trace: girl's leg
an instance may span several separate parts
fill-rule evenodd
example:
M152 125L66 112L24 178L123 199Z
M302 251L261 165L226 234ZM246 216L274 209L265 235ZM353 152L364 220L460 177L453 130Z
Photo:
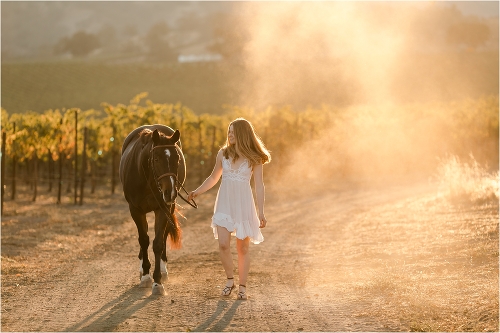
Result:
M228 278L227 282L226 286L231 287L234 285L234 280L229 278L233 278L233 260L230 248L230 242L231 234L227 229L223 227L217 226L218 239L219 245L219 252L221 261L227 277Z
M248 237L242 240L237 238L238 265L239 277L239 291L245 293L246 291L246 286L247 278L249 270L250 263L249 248L250 239Z

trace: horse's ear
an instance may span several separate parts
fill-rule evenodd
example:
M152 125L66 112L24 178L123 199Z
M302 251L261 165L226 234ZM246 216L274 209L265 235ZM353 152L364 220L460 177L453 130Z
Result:
M180 138L180 134L179 130L175 130L174 134L172 135L170 139L174 144L178 142Z
M153 140L153 143L156 145L158 145L160 140L160 136L158 131L159 130L155 129L152 136Z

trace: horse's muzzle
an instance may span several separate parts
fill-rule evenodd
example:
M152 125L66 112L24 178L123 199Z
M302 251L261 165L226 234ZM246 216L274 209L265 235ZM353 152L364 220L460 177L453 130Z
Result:
M177 196L177 190L175 186L175 180L173 176L169 176L164 178L166 185L163 189L163 185L162 187L162 192L163 200L167 205L171 205L175 203L175 200Z

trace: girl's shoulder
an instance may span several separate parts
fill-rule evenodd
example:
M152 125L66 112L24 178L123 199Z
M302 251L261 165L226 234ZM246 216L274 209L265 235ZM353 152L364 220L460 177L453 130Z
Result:
M221 160L221 162L224 158L225 160L224 148L223 148L219 149L219 150L216 156L217 161L218 160Z

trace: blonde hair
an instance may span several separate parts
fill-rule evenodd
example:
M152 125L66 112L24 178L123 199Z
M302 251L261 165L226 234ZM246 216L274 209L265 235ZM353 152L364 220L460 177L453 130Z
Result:
M238 147L238 151L246 158L247 158L251 165L265 164L271 162L271 156L269 152L262 141L255 132L254 128L250 122L243 118L237 118L230 123L228 127L228 133L231 125L232 125L236 144L230 144L228 138L226 138L226 142L222 148L223 156L227 159L232 158L233 162L240 157L239 156L236 151L236 146Z

